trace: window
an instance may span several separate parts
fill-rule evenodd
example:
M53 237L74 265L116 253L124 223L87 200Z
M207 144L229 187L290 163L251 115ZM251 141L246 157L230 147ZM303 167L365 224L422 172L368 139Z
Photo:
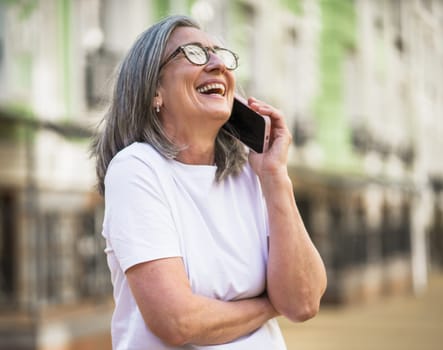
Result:
M432 0L423 0L419 1L421 2L421 7L425 10L429 12L432 12L433 8Z
M88 107L92 109L99 109L105 105L108 102L111 95L111 78L113 77L115 69L117 65L119 57L115 54L102 49L88 55L86 59L86 95Z
M10 303L13 297L15 288L14 269L14 250L15 246L14 237L16 238L14 221L15 215L14 202L14 198L12 194L7 192L2 193L0 190L0 304Z
M3 85L6 79L4 71L5 71L4 67L5 55L5 41L4 37L5 17L5 13L6 9L4 4L0 2L0 91L4 91L5 87ZM2 96L0 92L0 100Z
M76 240L77 244L76 250L78 264L77 284L79 287L79 297L84 298L97 297L110 294L112 290L108 268L104 252L105 244L103 237L99 234L103 219L103 208L99 206L93 211L82 213L79 214L77 222L78 235Z

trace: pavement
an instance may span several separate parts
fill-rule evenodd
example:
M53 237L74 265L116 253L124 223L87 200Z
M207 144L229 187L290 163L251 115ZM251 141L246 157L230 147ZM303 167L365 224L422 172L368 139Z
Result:
M408 295L386 296L374 301L364 304L344 306L322 306L318 315L313 319L303 323L292 323L283 318L279 319L280 324L289 350L393 350L443 350L443 273L431 275L428 288L421 296Z

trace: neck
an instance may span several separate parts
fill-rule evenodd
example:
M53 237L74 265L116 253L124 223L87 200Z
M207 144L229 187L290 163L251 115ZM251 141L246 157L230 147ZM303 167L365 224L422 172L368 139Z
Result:
M185 146L183 150L179 152L176 160L186 164L205 165L213 165L215 159L214 155L215 145L215 140L220 126L215 124L203 123L198 124L194 123L181 123L177 125L176 123L169 123L164 120L163 125L166 133L175 144L181 146Z
M180 151L176 159L177 160L185 164L198 165L213 165L215 160L214 157L214 142L205 144L201 143L197 145L193 144L188 145L184 150Z

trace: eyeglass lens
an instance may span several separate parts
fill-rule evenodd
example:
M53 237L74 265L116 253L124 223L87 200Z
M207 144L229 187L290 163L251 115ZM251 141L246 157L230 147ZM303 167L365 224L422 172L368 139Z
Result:
M187 46L183 46L183 51L186 56L192 63L200 65L207 63L208 59L208 55L203 48L196 45L189 45Z
M190 62L194 64L201 65L206 64L209 60L210 55L207 48L204 48L198 45L191 44L193 45L186 45L182 47L184 53ZM230 51L226 49L221 48L217 48L213 50L215 53L223 62L228 69L235 69L237 66L237 59L234 54Z

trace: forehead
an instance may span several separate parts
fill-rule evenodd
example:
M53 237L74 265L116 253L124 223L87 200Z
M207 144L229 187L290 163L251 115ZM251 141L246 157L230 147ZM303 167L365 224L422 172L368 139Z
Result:
M204 46L208 46L210 47L215 46L219 46L220 44L219 40L217 40L209 34L199 29L191 27L177 27L173 32L170 37L166 46L166 52L170 53L178 47L187 43L196 42L200 43Z

